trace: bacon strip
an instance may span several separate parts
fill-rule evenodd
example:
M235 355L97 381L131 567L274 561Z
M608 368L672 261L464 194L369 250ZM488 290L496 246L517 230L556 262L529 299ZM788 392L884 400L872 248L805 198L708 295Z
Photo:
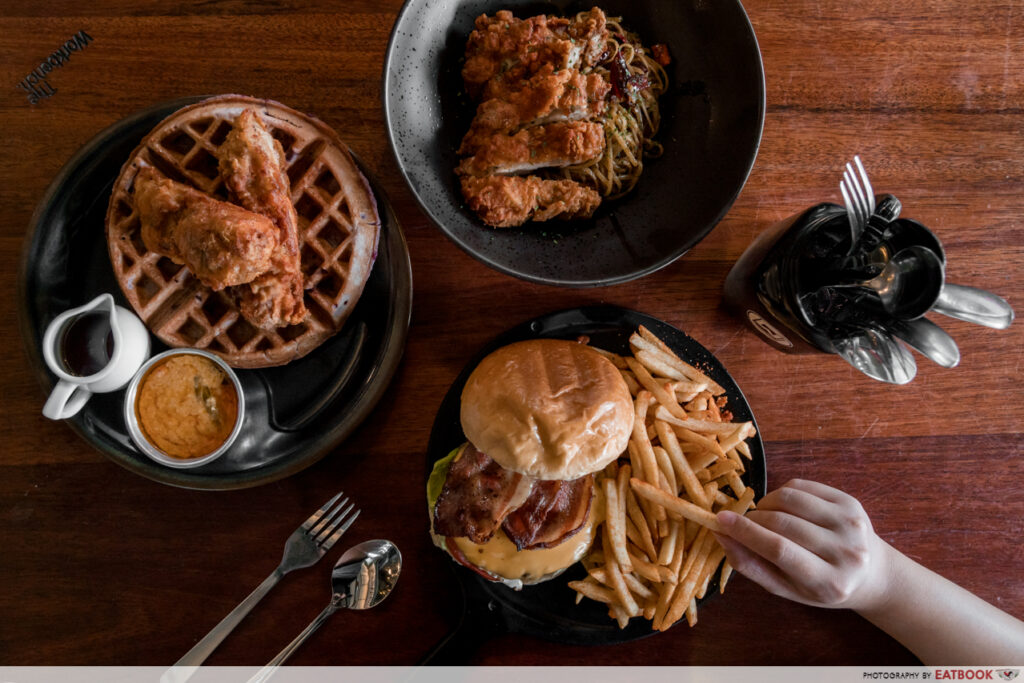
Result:
M504 469L470 443L451 465L443 488L434 509L434 532L443 536L464 536L479 544L485 543L492 537L508 514L527 499L534 480L521 474Z
M505 533L516 545L519 550L552 547L561 543L579 531L587 520L593 495L593 474L569 481L546 480L536 482L529 497L524 503L506 517L502 526Z

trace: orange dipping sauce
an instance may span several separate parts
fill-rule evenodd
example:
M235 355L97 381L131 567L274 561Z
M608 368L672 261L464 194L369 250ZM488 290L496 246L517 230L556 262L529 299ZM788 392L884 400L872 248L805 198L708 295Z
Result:
M192 459L207 455L217 450L231 435L238 417L238 396L231 378L213 362L203 356L192 354L172 355L153 366L142 379L138 389L135 408L140 428L147 439L168 456L181 459Z

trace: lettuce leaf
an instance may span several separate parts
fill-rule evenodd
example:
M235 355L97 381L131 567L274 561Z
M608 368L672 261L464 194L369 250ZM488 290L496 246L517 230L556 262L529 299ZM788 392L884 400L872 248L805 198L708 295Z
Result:
M429 507L432 510L442 491L449 467L464 446L460 445L443 458L435 462L427 482L427 498Z

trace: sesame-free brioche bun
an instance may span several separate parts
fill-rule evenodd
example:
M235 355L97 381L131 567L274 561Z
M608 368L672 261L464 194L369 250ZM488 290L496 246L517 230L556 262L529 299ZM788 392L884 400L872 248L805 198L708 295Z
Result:
M570 480L598 471L626 450L634 419L634 409L628 387L617 368L597 351L580 343L562 340L540 339L515 343L501 348L484 358L470 375L461 395L461 422L466 438L503 468L544 480Z

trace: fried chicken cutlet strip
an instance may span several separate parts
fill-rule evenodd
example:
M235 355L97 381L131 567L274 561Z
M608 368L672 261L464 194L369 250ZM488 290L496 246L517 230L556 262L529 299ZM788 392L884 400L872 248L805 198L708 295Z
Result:
M524 127L551 123L597 119L605 112L606 98L611 86L601 74L593 73L585 76L577 70L565 69L555 72L552 66L547 65L531 77L521 89L509 94L505 99L499 98L490 99L480 104L470 129L464 138L459 150L460 154L474 154L487 140L490 135L499 132L515 132Z
M462 178L462 191L469 207L479 215L484 222L493 227L516 227L528 220L543 221L558 217L564 219L589 217L602 200L598 192L571 180L554 180L542 179L536 176L493 176L477 177L467 176Z
M546 64L551 64L556 71L594 65L602 58L608 34L604 12L595 7L579 20L540 15L524 19L516 19L509 10L500 10L493 18L484 14L477 18L474 30L467 41L466 60L462 73L467 92L475 98L483 94L483 99L490 99L516 89L526 79Z
M477 154L463 159L456 171L461 175L515 174L548 167L562 167L584 163L600 156L605 149L604 127L600 123L579 121L550 124L524 129L513 135L498 133L480 139Z
M141 237L147 248L187 267L202 282L215 291L250 282L263 274L271 267L273 255L277 249L279 231L269 218L229 203L217 200L189 186L166 178L152 167L146 166L139 170L134 181L134 200L141 224Z
M274 254L270 269L262 277L232 291L238 296L241 313L248 321L261 328L267 329L301 323L307 312L303 299L304 291L298 242L298 221L290 193L290 183L285 170L284 153L279 142L274 139L253 109L244 109L218 151L220 173L229 191L245 208L268 217L277 227L279 235L279 247Z

